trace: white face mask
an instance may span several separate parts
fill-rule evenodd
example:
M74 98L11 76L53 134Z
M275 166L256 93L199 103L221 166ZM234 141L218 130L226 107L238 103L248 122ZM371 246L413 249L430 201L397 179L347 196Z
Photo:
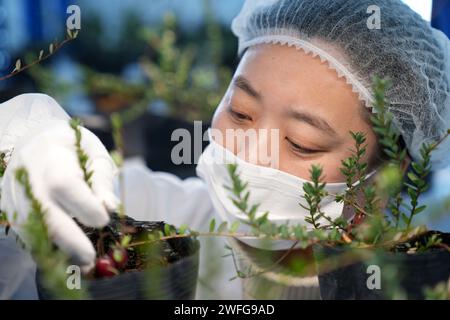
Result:
M196 169L197 173L206 183L214 206L223 221L227 221L229 224L237 220L248 220L248 217L239 210L230 199L231 193L223 186L231 186L232 182L226 164L237 164L239 174L243 182L247 182L250 193L249 205L260 204L255 217L262 216L265 212L269 212L268 218L270 222L277 224L284 224L288 221L290 225L302 224L310 226L305 222L305 217L310 216L308 211L299 204L307 205L304 197L303 185L308 181L276 169L252 164L238 157L210 138L210 143L201 155ZM329 217L333 219L338 218L342 213L344 204L334 202L334 195L341 194L347 189L346 183L327 183L325 190L331 195L324 198L320 209ZM240 240L254 247L263 247L264 249L279 250L289 249L294 243L290 241L271 241L269 249L267 243L251 237L242 238ZM319 221L325 225L327 221Z

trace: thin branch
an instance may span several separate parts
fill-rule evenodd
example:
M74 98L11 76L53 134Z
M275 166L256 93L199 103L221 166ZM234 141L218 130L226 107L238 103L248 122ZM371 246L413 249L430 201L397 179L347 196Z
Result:
M69 42L75 39L76 39L77 35L76 33L72 36L70 36L60 43L54 43L50 44L53 45L52 50L50 51L45 55L41 56L37 59L29 64L26 65L18 69L14 69L12 72L7 75L0 77L0 81L6 80L18 74L19 73L24 71L44 61L53 55Z

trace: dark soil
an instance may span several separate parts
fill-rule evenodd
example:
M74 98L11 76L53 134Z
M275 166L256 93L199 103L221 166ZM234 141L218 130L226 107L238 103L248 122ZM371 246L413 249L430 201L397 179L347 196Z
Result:
M391 249L392 252L408 252L411 248L418 247L425 247L427 243L432 236L437 236L437 238L441 240L440 244L427 248L426 251L432 251L450 249L450 233L445 233L437 231L428 231L424 233L412 238L405 242L397 244L394 248Z
M119 243L125 234L132 236L130 244L146 242L143 244L127 247L128 259L127 263L121 272L126 272L146 269L151 267L164 266L175 262L192 253L194 248L191 247L197 243L188 238L179 238L162 241L149 242L149 235L156 233L163 232L165 223L160 221L138 221L126 216L121 219L117 214L113 214L109 224L100 230L83 226L81 226L85 233L92 242L97 251L97 256L100 257L107 253L111 247ZM95 277L92 273L89 277Z

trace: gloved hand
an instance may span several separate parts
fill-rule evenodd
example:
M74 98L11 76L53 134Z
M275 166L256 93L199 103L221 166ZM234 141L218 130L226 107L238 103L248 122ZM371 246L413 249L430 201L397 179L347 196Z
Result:
M67 120L50 120L35 128L24 137L16 144L3 178L1 188L1 210L5 212L15 232L27 243L23 228L23 224L27 221L30 205L23 188L16 178L17 169L23 167L28 171L29 179L34 195L41 203L45 211L45 218L49 234L56 245L70 256L85 272L93 267L96 254L92 244L72 218L76 219L86 226L101 227L108 223L109 219L108 211L115 211L118 205L118 201L113 191L113 179L117 169L107 151L98 138L92 133L86 129L80 128L82 133L81 146L88 156L87 169L94 172L91 179L92 188L84 181L83 172L80 166L75 146L75 133Z

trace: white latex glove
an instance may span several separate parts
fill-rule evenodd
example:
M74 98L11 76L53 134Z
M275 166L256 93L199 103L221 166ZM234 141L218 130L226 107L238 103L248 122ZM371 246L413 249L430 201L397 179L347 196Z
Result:
M92 244L72 218L73 216L86 226L101 227L108 223L109 219L108 211L115 211L119 202L113 192L113 179L117 170L106 149L95 135L86 129L82 128L81 148L87 153L89 158L87 169L94 172L92 178L92 190L83 179L83 173L78 161L75 145L75 134L67 120L57 120L53 119L36 126L16 143L2 181L1 204L1 210L6 213L12 227L23 240L27 242L22 226L27 220L29 212L29 202L22 187L16 179L17 168L24 167L28 172L32 190L35 196L41 203L46 213L45 218L50 236L56 245L70 256L85 272L93 267L96 254Z

